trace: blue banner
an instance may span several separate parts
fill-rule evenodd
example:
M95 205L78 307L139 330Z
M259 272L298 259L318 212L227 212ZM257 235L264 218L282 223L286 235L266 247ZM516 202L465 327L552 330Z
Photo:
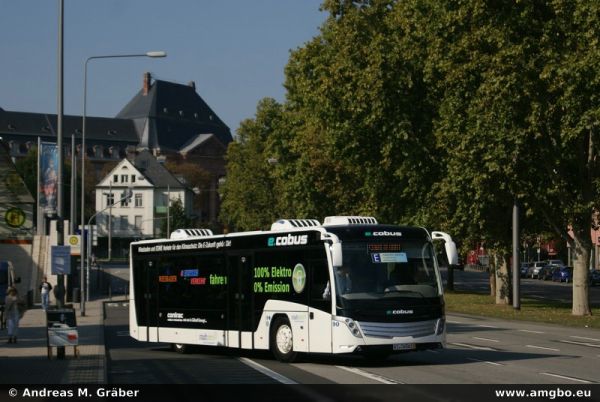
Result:
M71 246L51 246L51 273L54 275L65 274L67 275L71 273L71 254L70 256Z
M56 144L50 143L41 143L40 150L40 165L39 169L40 185L40 207L48 212L52 212L56 211L57 207L58 177L58 149Z

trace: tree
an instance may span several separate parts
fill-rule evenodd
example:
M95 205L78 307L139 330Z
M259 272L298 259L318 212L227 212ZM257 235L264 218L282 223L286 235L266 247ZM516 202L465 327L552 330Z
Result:
M301 48L293 52L286 68L287 110L293 135L289 145L295 158L290 161L284 177L287 184L285 195L296 194L296 200L290 200L293 209L317 218L329 214L370 214L388 222L419 223L423 202L431 185L437 176L438 166L432 152L434 139L431 134L432 109L422 77L418 50L411 49L407 40L409 24L399 2L379 0L366 2L326 1L323 7L331 14L321 29L321 34Z
M227 163L227 179L222 188L221 219L226 223L240 230L255 230L265 228L281 216L282 211L278 208L280 195L272 173L275 166L269 163L270 159L279 162L276 155L271 154L269 145L278 132L282 113L281 106L272 99L267 98L260 101L257 107L255 118L244 120L238 129L236 141L232 142L229 146L226 157Z
M420 16L424 19L433 19L439 23L427 25L431 52L427 63L428 81L434 83L440 103L436 128L439 148L444 150L447 169L444 179L435 185L434 199L438 200L436 211L452 211L439 215L449 217L447 224L457 229L462 236L487 237L503 255L508 250L511 206L515 198L522 202L527 216L535 217L569 241L566 234L569 224L573 229L572 248L576 256L574 282L573 315L590 314L587 298L587 263L589 259L591 216L598 206L598 74L595 67L598 61L598 43L589 39L595 32L599 6L593 3L560 1L549 3L495 3L473 0L468 2L432 3Z
M194 211L208 210L208 197L205 196L210 190L211 174L193 163L182 161L172 161L168 160L165 164L166 169L174 175L184 177L185 185L193 189L195 194L193 198L193 207Z
M167 232L172 232L178 229L182 229L189 228L193 227L193 220L189 217L187 215L183 206L181 199L178 199L171 202L168 215L170 224L167 224L167 216L163 220L161 226L161 230L162 236L168 238L171 234Z

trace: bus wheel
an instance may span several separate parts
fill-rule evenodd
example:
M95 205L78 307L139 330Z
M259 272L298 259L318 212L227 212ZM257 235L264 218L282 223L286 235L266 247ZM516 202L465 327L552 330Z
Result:
M189 353L190 349L191 348L187 345L183 344L172 344L173 350L177 352L178 353L185 354Z
M293 336L291 326L287 318L277 318L272 326L270 340L270 348L275 357L280 361L285 362L291 362L295 360L297 353L293 351Z

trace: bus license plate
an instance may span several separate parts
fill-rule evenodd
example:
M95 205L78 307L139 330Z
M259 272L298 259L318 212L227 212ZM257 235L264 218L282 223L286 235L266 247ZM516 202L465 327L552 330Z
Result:
M413 343L400 343L398 344L393 344L393 349L394 351L403 350L412 350L416 348L416 345Z

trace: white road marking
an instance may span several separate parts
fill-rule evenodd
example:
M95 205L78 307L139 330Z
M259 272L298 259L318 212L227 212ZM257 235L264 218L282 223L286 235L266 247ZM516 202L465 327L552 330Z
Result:
M552 373L543 372L538 374L549 376L550 376L558 378L570 380L578 382L587 383L592 383L592 381L571 377L560 375Z
M569 336L572 338L585 340L589 340L593 341L600 342L600 339L594 338L585 337L577 336Z
M561 351L558 349L545 347L533 345L525 345L526 347L538 349L547 350L558 352Z
M462 324L462 322L456 321L452 321L448 320L447 323L456 324Z
M600 348L600 344L595 344L584 342L580 342L564 340L560 340L558 341L562 343L573 344L583 346L598 348Z
M474 358L467 358L467 360L475 361L497 366L503 366L504 364L499 363L495 362L482 360Z
M244 357L240 357L239 360L243 363L266 375L271 378L281 383L286 384L298 384L298 383L278 373L277 373L270 369L250 359Z
M494 351L498 351L495 349L490 347L486 347L473 345L461 343L449 343L452 345L470 348L473 349L481 350Z
M494 342L501 342L498 340L489 338L477 337L473 337L473 339L481 340L485 341Z
M518 331L522 332L538 334L542 334L546 333L541 331L527 330L522 329L518 330Z
M375 374L356 368L344 366L336 366L336 367L370 379L386 384L404 384L397 381L386 377Z

